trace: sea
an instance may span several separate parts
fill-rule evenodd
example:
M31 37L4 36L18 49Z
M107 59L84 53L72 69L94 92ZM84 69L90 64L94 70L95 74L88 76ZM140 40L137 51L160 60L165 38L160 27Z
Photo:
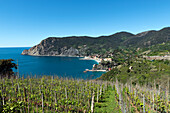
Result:
M31 47L12 47L10 48L0 48L0 59L14 59L14 63L16 63L16 65L18 61L18 70L14 69L13 68L14 72L19 72L19 76L22 77L40 77L45 75L46 76L56 76L65 78L84 79L95 79L101 76L104 72L88 72L84 73L83 71L84 71L87 69L92 69L93 64L97 64L97 62L93 60L82 60L78 57L73 57L47 56L37 56L21 55L22 51L26 49L28 49Z

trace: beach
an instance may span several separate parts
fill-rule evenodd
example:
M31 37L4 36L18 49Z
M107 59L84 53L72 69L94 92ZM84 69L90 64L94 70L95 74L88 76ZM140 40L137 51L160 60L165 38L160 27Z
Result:
M85 56L86 57L78 58L81 60L93 60L97 62L98 64L102 61L101 60L100 58L93 58Z

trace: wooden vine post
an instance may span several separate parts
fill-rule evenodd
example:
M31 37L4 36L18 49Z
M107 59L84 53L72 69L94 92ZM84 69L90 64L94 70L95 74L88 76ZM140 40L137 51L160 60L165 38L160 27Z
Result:
M95 95L94 91L93 91L91 104L91 113L95 112L94 111L94 95Z
M167 101L166 104L168 105L166 105L168 109L167 110L169 113L169 105L168 107L169 103L169 84L170 86L169 82L169 78L168 76L168 81L167 85L166 94Z
M42 113L44 113L44 106L43 97L43 93L41 93L42 105Z
M155 80L154 80L153 93L153 97L152 95L153 101L153 109L154 111L154 106L155 108L154 103L154 99L155 87Z
M143 113L145 113L145 95L143 93Z
M98 96L99 92L99 87L97 87L97 104L98 102L98 98L99 94Z

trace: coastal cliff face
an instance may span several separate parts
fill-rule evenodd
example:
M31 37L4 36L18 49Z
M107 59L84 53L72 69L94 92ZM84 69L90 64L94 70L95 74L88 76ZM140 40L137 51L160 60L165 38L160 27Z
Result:
M126 32L120 32L109 36L91 37L83 36L75 37L77 36L65 37L57 37L59 38L54 37L50 37L44 40L43 40L37 45L33 47L28 50L23 50L22 55L44 56L84 56L94 54L102 54L106 52L104 51L108 51L122 47L126 48L129 47L146 47L157 44L170 41L170 27L166 27L168 28L164 28L158 31L148 31L140 33L136 35Z
M80 53L77 49L73 48L72 47L68 49L62 48L58 51L54 50L48 51L48 49L44 49L43 50L44 46L36 46L33 48L28 50L24 50L22 53L22 55L26 55L39 56L76 56L80 55Z
M68 48L67 46L61 47L60 47L56 45L54 47L53 43L58 40L54 38L55 39L50 40L52 39L48 39L44 40L39 44L33 47L28 50L24 50L22 53L22 55L26 55L39 56L76 56L81 55L80 51L82 51L75 48L71 47Z

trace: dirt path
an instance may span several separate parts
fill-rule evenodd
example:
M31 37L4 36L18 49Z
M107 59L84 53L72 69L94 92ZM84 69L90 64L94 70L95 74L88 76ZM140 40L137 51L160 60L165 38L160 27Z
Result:
M121 113L121 109L120 111L119 106L115 98L115 93L111 88L110 86L107 92L106 92L103 98L103 99L100 100L99 103L95 103L95 107L94 112L97 113Z

